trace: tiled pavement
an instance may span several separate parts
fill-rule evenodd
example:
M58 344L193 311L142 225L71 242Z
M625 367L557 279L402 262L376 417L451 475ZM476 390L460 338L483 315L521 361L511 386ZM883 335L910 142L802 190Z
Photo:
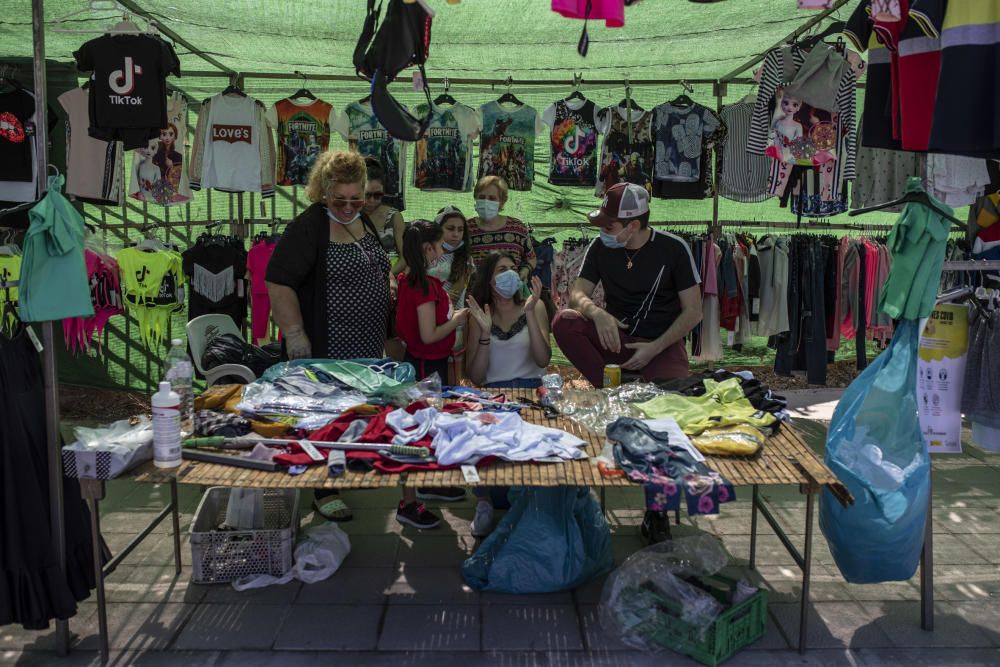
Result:
M446 522L441 529L423 533L397 525L391 514L397 495L392 491L347 492L344 497L355 510L355 520L343 526L352 539L352 552L339 572L324 582L306 586L300 583L240 593L227 586L189 585L190 552L186 533L201 490L181 486L184 573L174 576L168 525L161 526L107 581L113 664L256 665L419 665L682 665L695 663L671 652L650 656L635 652L601 630L597 612L602 582L596 581L571 592L533 596L481 594L466 587L459 566L477 544L467 531L473 508L470 501L440 508ZM798 639L799 570L765 524L759 537L757 579L771 592L767 635L726 664L738 665L999 665L1000 653L1000 457L971 449L968 455L934 459L936 629L932 634L919 629L918 581L862 586L844 583L820 532L816 530L808 654L801 656L790 648ZM71 656L57 660L51 650L53 633L0 627L0 663L73 665L98 663L96 605L88 600L69 624L74 637ZM122 547L165 499L167 488L111 482L101 521L112 550ZM733 557L733 569L745 568L749 542L749 505L745 499L727 506L718 520L683 518L678 534L698 529L719 535ZM637 534L643 500L637 489L607 492L615 555L619 562L641 546ZM762 490L797 542L804 529L804 505L795 489L767 487ZM821 436L822 427L808 429Z

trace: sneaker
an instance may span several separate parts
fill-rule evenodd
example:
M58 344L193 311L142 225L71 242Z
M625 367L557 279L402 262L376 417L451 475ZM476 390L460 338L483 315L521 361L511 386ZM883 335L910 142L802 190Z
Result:
M439 517L427 510L425 506L421 503L412 503L405 505L400 501L396 515L397 522L410 525L422 529L430 529L438 527L441 521Z
M641 534L648 544L654 544L672 539L669 520L663 512L648 510L645 513L641 528Z
M445 502L457 502L465 499L466 494L465 489L458 487L446 487L442 488L418 488L416 492L416 497L421 500L435 500Z
M490 503L486 502L478 502L475 514L471 524L471 534L475 537L485 537L491 532L493 527L494 509Z

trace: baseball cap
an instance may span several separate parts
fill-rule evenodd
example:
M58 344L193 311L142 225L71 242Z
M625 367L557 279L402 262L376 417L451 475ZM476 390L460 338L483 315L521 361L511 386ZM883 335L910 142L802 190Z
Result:
M649 212L649 195L645 188L639 185L631 183L618 183L609 188L606 192L600 208L590 212L587 217L592 224L602 225L615 221L629 221L640 217Z

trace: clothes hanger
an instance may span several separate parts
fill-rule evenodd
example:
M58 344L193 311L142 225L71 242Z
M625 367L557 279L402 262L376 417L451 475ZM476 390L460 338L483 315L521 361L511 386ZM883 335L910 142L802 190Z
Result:
M434 106L446 105L456 105L457 101L449 93L450 84L449 80L446 76L443 80L443 84L444 88L442 94L438 95L433 101Z
M583 78L581 73L580 75L574 74L572 85L572 91L570 95L564 99L567 101L570 100L578 100L585 101L586 99L584 95L580 92L579 88L582 83Z
M848 215L852 217L863 214L909 203L915 203L923 205L949 221L960 230L967 231L967 226L954 217L938 207L931 199L927 193L923 191L912 191L906 193L901 197L891 201L859 209L849 211Z
M302 77L302 87L288 98L293 99L306 98L311 100L315 100L317 99L314 94L306 88L306 75L296 70L294 74Z
M632 89L627 75L625 81L625 97L618 103L618 107L630 110L639 111L645 111L642 107L635 103L632 97Z
M519 107L525 104L517 98L510 90L513 83L512 77L509 74L505 81L506 88L508 90L497 99L498 105L511 104L515 105Z
M680 84L683 88L685 92L673 99L670 103L671 106L680 107L691 107L696 103L685 93L693 93L694 91L693 87L685 81L681 80Z
M846 22L842 21L833 21L828 25L826 29L819 33L805 37L801 40L790 43L793 49L797 49L808 50L824 39L833 35L837 35L843 32L846 27Z
M222 91L221 95L230 95L234 94L243 97L247 96L246 92L239 86L240 75L237 73L233 73L230 78L230 84Z
M143 34L144 31L139 28L131 19L131 15L129 13L125 13L121 21L116 24L106 31L106 34L111 35L134 35Z

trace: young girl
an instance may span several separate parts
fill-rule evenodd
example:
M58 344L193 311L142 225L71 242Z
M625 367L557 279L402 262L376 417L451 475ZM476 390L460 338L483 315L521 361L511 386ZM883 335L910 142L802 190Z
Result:
M541 300L542 284L537 276L533 277L531 295L525 300L514 260L507 253L493 253L479 264L473 284L474 295L468 296L469 314L466 360L466 373L476 386L534 388L540 386L543 372L550 360L549 321L545 305ZM472 535L478 537L488 535L492 528L494 509L489 488L475 486L474 492L478 500L471 528Z
M382 165L374 158L366 157L367 180L365 190L365 198L364 211L372 221L379 233L379 240L383 248L394 262L393 273L398 273L406 267L402 259L402 238L405 227L404 221L400 212L394 208L383 203L383 199L385 195L385 177Z
M427 221L417 221L403 234L403 257L407 267L398 277L398 290L396 316L397 332L407 346L404 359L415 367L418 381L437 371L443 382L447 382L447 360L454 346L456 328L466 322L467 308L455 310L441 280L428 274L428 268L443 255L441 227Z
M468 287L474 268L469 253L469 238L466 218L460 210L453 206L447 206L439 210L434 222L442 229L442 246L444 253L428 270L428 274L442 281L444 288L451 300L453 307L462 308L465 302ZM458 384L462 376L464 346L464 327L460 326L456 331L456 341L451 356L453 360L451 377L447 379L450 384Z

